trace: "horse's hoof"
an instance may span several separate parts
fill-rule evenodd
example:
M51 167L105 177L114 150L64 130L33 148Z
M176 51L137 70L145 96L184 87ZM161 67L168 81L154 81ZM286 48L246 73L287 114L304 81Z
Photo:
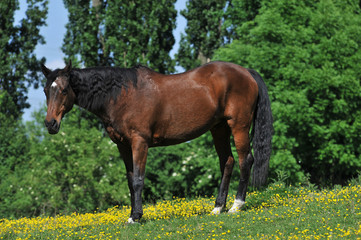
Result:
M234 202L233 206L231 208L228 212L228 213L232 213L231 214L240 212L240 211L242 207L245 203L245 202L241 200L237 200L237 198Z
M127 222L127 224L131 225L135 224L139 224L139 223L135 221L130 217Z
M219 215L221 212L223 208L224 207L216 207L212 210L211 214L215 215Z

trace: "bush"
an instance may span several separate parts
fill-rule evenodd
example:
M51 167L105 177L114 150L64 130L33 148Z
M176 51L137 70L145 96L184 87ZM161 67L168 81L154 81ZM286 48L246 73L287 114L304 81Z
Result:
M19 166L19 170L14 177L20 179L21 183L14 192L18 202L22 202L25 204L16 204L19 213L23 216L46 214L81 212L90 212L98 209L104 210L115 205L129 204L129 192L127 184L124 165L120 158L116 145L98 129L94 126L93 122L79 117L83 110L75 108L63 119L60 132L56 135L49 135L43 126L42 119L45 113L37 113L36 121L28 124L31 139L30 154L28 161ZM27 169L24 175L19 176L21 169Z

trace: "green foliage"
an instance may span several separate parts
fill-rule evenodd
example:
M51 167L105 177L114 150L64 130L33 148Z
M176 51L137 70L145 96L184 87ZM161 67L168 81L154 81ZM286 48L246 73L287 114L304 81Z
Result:
M252 21L256 17L261 6L261 0L233 0L229 2L225 12L225 18L222 27L225 37L228 43L235 39L238 39L237 28L241 26L244 22L248 21Z
M172 199L173 196L180 197L215 195L217 192L221 177L218 160L212 142L212 138L210 134L206 134L199 138L186 143L174 146L163 147L150 149L147 162L146 175L144 194L145 199L152 201L159 199Z
M31 142L29 157L26 162L19 163L18 170L14 173L13 178L22 179L18 185L12 184L13 194L17 202L9 202L10 198L0 204L0 209L7 204L13 211L9 211L5 214L11 214L17 217L44 214L80 212L90 212L98 209L103 210L119 204L129 204L129 192L126 179L124 165L120 158L116 145L108 138L104 138L103 133L93 126L85 119L79 119L79 109L74 109L63 119L61 131L58 135L49 135L43 127L43 121L44 111L36 113L36 121L27 123ZM25 175L19 176L20 173Z
M174 61L170 58L169 53L173 46L175 41L172 32L175 26L176 11L174 7L175 0L168 1L164 0L160 1L144 1L138 0L129 2L113 1L76 1L64 0L65 5L69 12L69 22L67 25L67 31L64 40L63 50L67 57L75 61L79 61L83 66L113 65L121 67L132 67L138 64L146 65L157 71L164 73L174 72Z
M175 58L178 64L187 70L197 67L210 61L213 57L214 52L220 47L238 38L237 32L237 28L243 24L243 22L253 20L258 13L258 11L261 5L261 0L235 0L231 1L227 0L190 0L186 4L187 8L181 11L181 15L187 19L187 25L185 29L185 34L181 34L180 46Z
M11 114L17 107L14 103L11 96L5 91L0 91L0 165L0 216L10 216L7 214L12 213L19 212L18 207L24 204L24 199L18 199L14 190L21 180L21 177L25 170L18 167L22 163L26 164L29 148L29 142L26 134L24 125Z
M129 203L129 193L126 180L124 164L121 160L116 145L108 138L104 138L103 133L91 126L86 119L79 119L76 113L80 110L75 109L72 113L68 113L67 118L63 121L61 134L53 136L45 135L37 152L34 156L41 155L45 157L40 159L36 157L30 160L32 164L45 167L45 169L38 169L42 181L45 177L55 185L47 191L54 192L48 200L54 209L66 207L68 212L73 211L104 209L115 205ZM57 204L65 204L58 207Z
M271 160L271 169L280 168L291 174L299 171L299 165L306 172L311 174L311 181L322 184L333 183L343 183L355 174L361 168L360 149L361 139L359 134L360 126L359 117L361 113L359 107L361 103L360 86L361 70L358 65L361 58L361 50L360 27L361 21L360 8L356 1L327 0L319 1L292 1L278 0L276 1L263 1L259 13L254 20L245 22L237 28L238 39L217 51L215 59L230 61L248 67L256 69L261 72L269 88L274 116L274 124L275 132L273 140L274 154ZM298 180L302 176L290 175L293 180Z
M172 199L173 196L182 197L215 196L218 194L218 190L221 179L221 174L218 157L213 144L213 138L209 132L189 142L173 146L155 148L149 149L146 172L146 177L144 189L144 195L145 199L152 202L158 199ZM235 159L235 163L229 190L229 194L236 194L240 175L238 160L234 144L232 144L232 149Z
M44 62L45 59L38 60L33 52L38 43L44 44L44 40L40 33L40 28L45 25L45 21L47 14L47 0L27 0L28 5L26 12L26 18L22 19L19 25L14 25L14 18L15 12L19 7L19 2L16 0L11 0L7 1L1 1L0 6L0 57L0 91L6 91L9 95L17 108L11 110L11 114L18 119L23 109L29 107L26 96L28 87L32 84L37 87L41 79L39 74L40 68L40 62Z
M220 47L223 42L222 23L224 15L224 9L226 6L226 0L189 0L187 3L187 9L181 11L181 13L187 20L187 25L185 31L186 34L181 34L180 46L176 58L177 63L184 68L188 70L196 67L209 61L216 49Z

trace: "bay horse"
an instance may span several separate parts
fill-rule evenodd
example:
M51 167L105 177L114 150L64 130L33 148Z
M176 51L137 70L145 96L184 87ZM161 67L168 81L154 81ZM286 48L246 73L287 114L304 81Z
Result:
M265 83L256 71L231 63L216 61L183 73L171 75L163 75L143 66L131 68L105 67L95 67L80 69L72 68L71 61L62 69L50 70L42 64L42 71L47 80L44 90L47 101L47 114L45 120L45 125L51 135L58 133L61 121L65 114L70 111L75 104L95 114L101 119L110 138L117 146L125 164L131 199L131 212L128 224L139 220L143 214L141 194L143 190L148 148L176 144L191 140L210 130L219 159L222 176L218 194L212 214L219 214L225 206L234 162L230 144L230 138L232 133L238 157L238 161L241 173L236 198L229 212L238 212L245 203L246 191L249 181L251 168L253 164L253 185L260 185L266 182L271 149L272 127L272 115L268 93ZM254 158L250 144L252 138Z

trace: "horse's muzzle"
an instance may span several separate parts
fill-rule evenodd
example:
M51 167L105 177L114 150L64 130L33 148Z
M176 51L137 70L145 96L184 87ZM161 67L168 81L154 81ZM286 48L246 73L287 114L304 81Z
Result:
M57 134L59 130L60 126L60 122L59 124L55 119L51 119L50 121L45 120L44 122L46 127L48 130L49 134Z

